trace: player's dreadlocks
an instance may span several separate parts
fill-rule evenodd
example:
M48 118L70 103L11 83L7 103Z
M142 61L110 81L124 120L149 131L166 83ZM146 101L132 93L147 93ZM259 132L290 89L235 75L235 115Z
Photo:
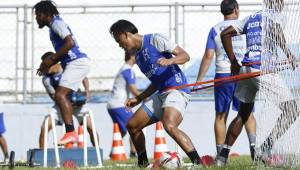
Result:
M43 13L48 15L53 16L59 15L59 13L56 7L56 6L53 1L49 0L43 0L36 4L33 8L34 8L36 13Z

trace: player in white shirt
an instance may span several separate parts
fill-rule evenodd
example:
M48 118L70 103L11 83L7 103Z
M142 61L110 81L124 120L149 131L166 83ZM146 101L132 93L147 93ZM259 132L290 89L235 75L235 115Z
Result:
M133 94L133 96L138 96L140 92L137 90L136 83L136 79L135 74L132 68L136 63L135 60L135 56L127 52L125 52L125 63L120 69L116 76L114 83L112 92L111 97L107 104L107 110L111 117L113 122L118 124L120 128L122 137L126 136L127 130L126 125L128 121L132 116L133 112L125 107L125 103L127 99L131 98ZM134 157L136 154L136 150L130 138L130 157Z
M231 76L230 63L229 59L223 47L220 35L223 30L229 26L237 24L239 15L239 8L238 4L236 0L223 0L220 6L221 7L221 11L224 16L224 21L220 22L211 28L207 40L206 49L200 66L198 75L197 82L201 82L206 74L213 59L215 53L216 59L215 61L216 69L215 79ZM237 112L239 108L239 100L234 96L234 92L236 87L236 83L228 83L214 87L215 103L215 109L216 113L214 125L215 135L217 153L218 155L225 141L226 129L226 123L231 103L232 103L232 109ZM256 121L252 113L245 125L247 132L249 140L251 155L253 159L254 154L256 134ZM239 62L243 59L246 51L246 41L245 36L236 36L232 38L234 54Z

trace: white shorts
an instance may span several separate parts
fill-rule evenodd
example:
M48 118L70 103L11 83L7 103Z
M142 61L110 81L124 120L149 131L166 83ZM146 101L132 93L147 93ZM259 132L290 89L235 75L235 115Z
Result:
M274 102L274 103L288 101L293 99L291 92L286 83L280 76L279 74L267 74L265 75L259 76L254 78L243 80L238 82L236 87L235 96L241 101L245 103L252 103L256 100L255 99L257 93L260 88L263 88L263 95L267 97L269 101ZM248 66L242 66L239 74L243 74L247 73L260 71L260 70L252 68Z
M60 79L59 86L65 87L76 91L77 91L81 84L84 78L86 77L90 70L90 59L88 58L79 58L67 64L62 74L61 81Z
M80 107L74 107L73 105L73 115L75 116L79 123L83 122L83 117L84 113L86 113L90 111L90 109L89 109L84 105ZM54 105L52 108L50 113L53 117L57 125L61 125L65 122L64 121L62 117L62 114L58 106L59 105Z
M167 107L171 107L176 109L177 110L183 115L186 111L187 105L189 101L189 95L184 92L176 90L171 90L166 92L154 94L155 95L151 96L151 100L145 102L143 106L142 106L149 116L150 117L155 120L161 120L162 118L163 112L163 108Z

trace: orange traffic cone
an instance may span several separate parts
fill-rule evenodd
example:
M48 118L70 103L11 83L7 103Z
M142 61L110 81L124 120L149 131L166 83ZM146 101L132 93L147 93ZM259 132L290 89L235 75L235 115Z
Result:
M83 131L83 127L81 124L78 128L78 140L77 147L82 148L84 147L84 138Z
M122 138L119 127L117 123L114 123L113 132L113 141L112 146L111 159L114 160L124 160L128 159L126 157L125 149L123 143Z
M161 122L157 122L156 125L155 141L154 154L154 158L155 160L160 159L161 156L163 152L167 152L169 151L166 144L166 140L164 136L164 131L163 126Z

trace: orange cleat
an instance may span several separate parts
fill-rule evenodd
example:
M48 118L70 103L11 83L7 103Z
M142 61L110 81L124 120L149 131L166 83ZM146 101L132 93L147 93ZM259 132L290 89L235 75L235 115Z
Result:
M74 142L75 144L78 140L78 135L76 131L71 131L73 132L69 132L65 133L63 137L58 141L58 145L65 145L66 148L71 148L73 145Z

